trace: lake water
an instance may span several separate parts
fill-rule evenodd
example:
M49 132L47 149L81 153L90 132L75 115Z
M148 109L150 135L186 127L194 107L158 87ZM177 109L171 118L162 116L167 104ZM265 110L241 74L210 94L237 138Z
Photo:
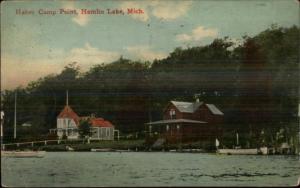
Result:
M300 175L300 164L298 156L242 156L206 154L155 152L126 152L122 153L116 152L48 152L44 158L5 158L1 157L1 168L2 184L9 186L48 187L59 186L82 186L166 186L276 186L297 185L298 179Z

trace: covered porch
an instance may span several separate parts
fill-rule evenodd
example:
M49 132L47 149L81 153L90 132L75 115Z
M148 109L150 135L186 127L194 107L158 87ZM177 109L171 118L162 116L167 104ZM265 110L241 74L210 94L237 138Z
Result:
M208 139L210 135L210 131L208 131L208 126L207 122L185 119L172 119L168 120L163 120L152 122L146 123L146 127L147 137L146 139L152 140L159 139L165 139L166 143L175 143L190 142L202 140L206 140Z
M62 135L66 135L67 137L67 139L78 139L79 135L78 130L77 128L55 128L53 129L49 129L49 133L52 134L57 134L57 135L59 138L60 139L64 136Z
M91 127L91 135L90 139L93 140L114 140L114 132L115 134L114 128L110 127Z

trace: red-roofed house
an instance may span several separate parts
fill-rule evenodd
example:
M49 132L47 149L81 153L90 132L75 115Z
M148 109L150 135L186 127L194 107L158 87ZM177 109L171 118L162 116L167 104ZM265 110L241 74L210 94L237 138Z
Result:
M110 122L101 118L94 117L93 115L89 116L81 117L78 116L68 104L64 108L57 117L57 128L55 129L51 129L50 132L55 131L57 132L57 136L61 139L65 133L66 137L67 135L67 139L77 139L79 138L79 134L78 130L79 128L79 124L81 120L88 120L91 126L91 134L92 132L90 139L97 140L114 140L114 125Z
M170 101L166 107L163 112L163 118L162 120L146 123L146 126L149 131L149 138L156 136L163 139L170 143L184 142L199 141L215 141L215 139L221 137L222 133L222 124L224 116L223 112L217 108L214 104L207 104L198 100L195 102Z
M92 132L91 139L112 140L114 139L114 126L109 121L105 120L102 118L92 118L94 117L90 118L90 123L92 127Z
M66 135L68 139L77 139L79 135L78 133L78 129L80 118L72 109L69 105L66 105L64 108L57 117L57 136L60 138L62 138L64 134Z

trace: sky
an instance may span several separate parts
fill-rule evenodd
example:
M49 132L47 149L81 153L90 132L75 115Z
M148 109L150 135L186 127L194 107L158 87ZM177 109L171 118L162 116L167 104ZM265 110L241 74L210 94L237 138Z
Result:
M297 0L211 0L166 0L162 1L138 0L134 1L106 0L101 1L93 0L43 1L28 0L24 1L7 1L1 3L1 90L13 89L19 86L25 87L30 82L50 74L59 74L66 65L72 62L77 62L82 71L87 71L93 65L103 63L110 63L122 57L134 60L151 61L164 58L177 47L184 48L209 44L216 38L229 37L238 44L243 35L253 36L267 29L273 24L283 27L289 27L295 25L299 26L299 4ZM81 9L94 9L104 10L104 14L95 14L89 15L81 14ZM127 14L127 8L143 9L144 14ZM59 14L59 9L70 10L76 10L78 14ZM114 9L123 10L125 14L107 14L107 9L114 10ZM32 11L35 13L21 15L16 13L19 9L23 11ZM39 14L39 11L43 12L56 11L56 15L46 14Z

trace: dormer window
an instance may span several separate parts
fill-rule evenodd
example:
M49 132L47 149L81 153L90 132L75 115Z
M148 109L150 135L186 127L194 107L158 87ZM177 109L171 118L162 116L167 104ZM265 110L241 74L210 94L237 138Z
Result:
M176 113L174 109L171 109L170 111L170 115L171 119L176 119Z

